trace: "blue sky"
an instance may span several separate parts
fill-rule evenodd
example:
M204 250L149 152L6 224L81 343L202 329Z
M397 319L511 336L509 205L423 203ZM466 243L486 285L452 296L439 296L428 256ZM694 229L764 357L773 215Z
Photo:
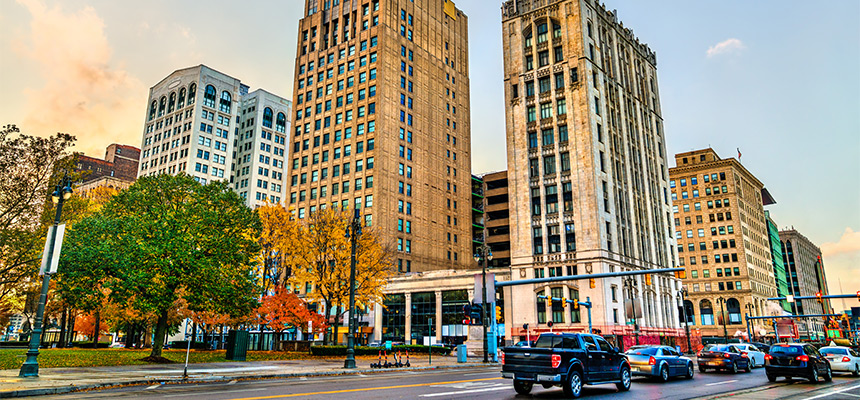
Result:
M618 10L620 20L657 53L660 90L669 154L712 146L722 157L735 157L740 147L743 164L765 184L778 202L770 211L780 227L793 226L823 248L833 292L839 276L846 291L860 290L860 154L860 1L840 0L818 3L780 0L707 2L608 0L605 7ZM15 123L27 132L45 135L62 130L79 136L78 150L98 156L111 141L139 145L148 88L176 69L202 63L236 77L249 85L291 98L297 24L304 8L300 0L235 2L230 0L121 2L105 0L0 0L0 124ZM461 0L456 4L469 16L473 139L473 173L505 169L500 1Z

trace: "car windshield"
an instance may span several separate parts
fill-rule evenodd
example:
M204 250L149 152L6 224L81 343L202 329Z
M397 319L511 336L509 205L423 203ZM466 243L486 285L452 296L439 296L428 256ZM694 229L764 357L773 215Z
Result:
M821 354L830 355L847 355L848 353L846 349L836 348L822 348L818 350Z
M729 352L730 350L730 346L724 345L710 345L706 347L702 350L708 351L717 352Z
M770 353L774 355L794 355L803 353L801 347L797 346L793 346L777 345L770 348Z
M657 353L658 348L654 347L649 347L651 348L639 348L631 349L626 352L626 354L631 355L656 355Z

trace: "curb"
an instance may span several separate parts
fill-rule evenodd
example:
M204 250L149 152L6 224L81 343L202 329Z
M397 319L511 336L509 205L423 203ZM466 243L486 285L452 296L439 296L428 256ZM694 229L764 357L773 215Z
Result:
M300 373L290 373L255 375L227 376L213 376L184 379L171 377L165 378L139 379L120 382L86 384L88 385L74 385L0 392L0 398L10 398L62 394L81 391L107 389L112 387L160 384L214 383L216 382L273 379L278 379L306 377L320 377L379 374L401 371L423 371L470 368L483 368L489 366L500 366L498 363L469 363L462 365L456 365L413 367L390 369L366 369L346 371L335 371Z

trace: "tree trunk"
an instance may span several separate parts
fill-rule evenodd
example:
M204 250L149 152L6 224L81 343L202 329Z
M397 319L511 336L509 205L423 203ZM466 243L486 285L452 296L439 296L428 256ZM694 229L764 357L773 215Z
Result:
M164 343L164 338L167 330L168 310L163 310L158 317L155 330L155 337L151 352L150 357L161 357Z
M196 342L197 332L198 326L197 322L194 322L192 328L191 340L192 346L193 348L193 343Z
M135 324L131 322L127 322L126 325L126 329L125 348L130 349L132 348L134 344Z
M63 307L61 316L60 329L59 338L59 342L57 345L58 348L64 348L66 341L65 339L67 330L67 308Z
M152 344L152 336L151 334L152 328L150 325L146 325L143 329L143 347L145 348L149 348Z
M334 323L332 329L333 341L333 345L337 346L339 342L339 329L342 323L339 321L339 317L341 314L341 307L339 306L335 308Z
M323 344L326 345L330 344L330 336L329 331L330 330L326 329L323 332ZM327 305L329 304L326 300L325 305L326 303L325 310L325 321L328 322L331 320L331 310L329 306ZM332 326L334 325L333 323Z
M73 310L70 313L70 324L69 322L70 330L70 337L68 341L70 343L75 341L76 337L74 328L77 312Z
M93 348L96 349L98 345L100 329L100 312L96 312L96 317L93 338Z

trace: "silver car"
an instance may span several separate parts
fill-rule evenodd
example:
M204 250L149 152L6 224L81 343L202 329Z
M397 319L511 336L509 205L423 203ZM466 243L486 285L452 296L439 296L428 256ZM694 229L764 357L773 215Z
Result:
M860 376L860 354L852 349L847 347L839 346L820 347L819 352L829 360L832 372L844 372L851 373L855 377Z
M765 363L765 353L752 344L746 343L733 344L736 347L743 352L747 353L747 355L750 361L750 367L753 368L760 367L764 367Z
M654 346L636 346L632 347L625 352L631 367L632 376L645 376L658 379L664 382L671 377L684 377L688 379L692 379L694 369L692 360L679 354L676 350L670 347L653 345Z

